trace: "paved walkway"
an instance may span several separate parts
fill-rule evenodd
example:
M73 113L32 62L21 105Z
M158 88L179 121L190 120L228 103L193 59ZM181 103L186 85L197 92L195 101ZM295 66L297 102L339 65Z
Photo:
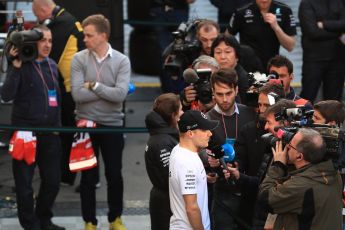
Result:
M123 220L128 230L150 230L149 217L147 214L142 216L123 216ZM66 230L83 230L84 228L83 221L81 217L54 217L53 222L66 228ZM17 218L2 218L0 221L0 230L16 230L20 229L19 223ZM101 230L107 230L109 229L106 216L103 216L98 217L99 222L98 229Z

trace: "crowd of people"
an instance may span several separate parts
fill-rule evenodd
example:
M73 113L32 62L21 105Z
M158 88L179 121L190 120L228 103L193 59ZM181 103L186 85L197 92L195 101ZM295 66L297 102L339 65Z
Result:
M156 99L153 110L146 119L150 135L145 152L146 168L153 185L150 196L150 212L152 229L212 229L217 230L248 229L342 229L342 196L344 187L340 174L343 167L342 152L332 153L330 140L325 136L324 130L339 132L345 119L345 107L341 100L345 74L341 69L344 64L345 5L340 0L315 2L304 0L300 2L299 17L302 34L303 63L301 96L292 86L294 75L293 62L279 53L280 47L292 52L296 42L296 21L289 6L277 1L254 0L235 9L221 7L226 5L225 1L210 1L219 8L219 23L224 23L225 11L232 11L232 16L228 19L226 29L208 19L202 20L197 24L195 31L200 47L200 56L188 64L191 68L180 74L180 78L185 80L184 88L178 92L184 113L176 118L180 110L176 105L174 110L160 111L155 121L165 126L152 126L152 113L157 114L156 103L170 94L162 94ZM170 134L167 146L163 140L168 124L175 131ZM257 80L248 72L266 73L263 81ZM323 88L322 101L316 102L316 95L322 82ZM163 204L164 212L155 212L158 200ZM336 140L341 150L345 140L337 135ZM208 72L208 80L204 81L206 68ZM233 1L234 5L241 5L241 1ZM230 160L230 152L235 154L235 158ZM157 184L157 174L163 183ZM213 97L207 101L209 90ZM239 33L239 40L234 36ZM171 78L177 80L176 74ZM172 117L175 123L171 124Z
M223 9L227 5L222 1L211 1L219 7L220 19L228 21L226 28L211 20L201 18L195 25L195 37L200 48L183 73L176 73L180 90L161 94L154 100L152 109L146 117L145 123L150 135L145 151L146 169L152 185L149 206L152 229L196 229L231 230L236 229L342 229L343 185L340 175L343 161L342 154L326 146L329 142L322 130L339 134L331 140L343 148L345 138L340 137L339 131L345 119L345 106L341 101L344 82L345 20L345 6L341 0L300 1L299 17L302 33L303 63L301 96L290 86L294 77L293 64L288 58L279 54L280 47L292 52L296 41L296 22L289 6L274 0L255 0L236 3L237 9ZM113 49L108 41L111 32L109 19L100 14L90 15L80 23L67 11L50 0L33 0L32 9L39 24L33 28L43 36L37 43L37 58L25 62L19 59L17 46L11 47L7 55L9 69L0 95L4 101L13 100L12 125L55 127L68 126L110 128L123 127L123 104L127 96L131 70L128 57ZM11 140L11 150L19 222L25 230L62 230L66 228L52 223L52 207L62 182L73 185L76 177L69 168L71 149L79 137L67 134L52 132L30 132L16 131ZM122 154L124 146L123 133L91 133L83 140L92 150L86 159L79 159L81 170L80 192L81 210L86 230L97 229L95 189L99 183L100 168L95 163L102 154L107 185L109 230L126 230L121 218L123 210ZM187 20L189 4L194 0L182 1L153 1L151 12L152 19ZM162 55L162 85L165 92L174 81L163 67L167 61L175 58L169 29L157 25L156 30ZM41 183L37 199L34 199L32 180L36 165L40 170ZM316 103L316 94L322 82L323 100ZM33 147L28 152L23 145L24 135ZM255 72L265 79L259 80L250 72ZM239 33L239 40L234 36Z

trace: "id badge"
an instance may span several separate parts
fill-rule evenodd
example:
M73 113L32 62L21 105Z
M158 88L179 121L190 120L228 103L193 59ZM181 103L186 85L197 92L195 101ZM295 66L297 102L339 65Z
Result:
M56 107L58 106L57 99L57 93L55 89L53 90L48 90L48 98L49 106L52 107Z

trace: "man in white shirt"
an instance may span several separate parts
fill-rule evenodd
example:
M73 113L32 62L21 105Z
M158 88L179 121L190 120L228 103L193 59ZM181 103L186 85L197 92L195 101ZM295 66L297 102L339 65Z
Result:
M210 230L210 221L208 209L207 179L204 167L202 162L198 155L199 150L207 147L209 140L212 135L211 131L217 127L218 123L217 121L208 120L206 116L202 112L194 110L189 110L182 115L178 123L180 134L180 141L178 145L174 147L170 157L169 174L169 191L171 210L173 214L170 220L170 229L173 230L191 229L196 230Z

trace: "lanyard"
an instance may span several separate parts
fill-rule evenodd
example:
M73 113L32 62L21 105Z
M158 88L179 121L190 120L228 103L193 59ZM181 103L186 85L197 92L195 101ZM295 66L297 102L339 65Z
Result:
M33 61L32 63L33 65L40 77L46 89L49 90L49 88L44 78L44 76L42 72L41 68L39 64L35 65ZM53 72L51 68L51 66L49 60L47 60L50 72L51 77L53 81L53 87L55 90L55 81Z
M235 130L236 134L235 132L235 139L237 139L238 127L238 115L239 114L235 113L236 118L236 122L235 125L236 125ZM223 125L226 138L227 140L228 136L226 127L223 112L222 115L222 121Z
M96 57L92 57L91 59L92 59L94 66L94 67L96 71L96 81L99 82L101 78L101 77L100 75L105 62L105 59L103 60L99 68L97 67L96 60L95 62Z

